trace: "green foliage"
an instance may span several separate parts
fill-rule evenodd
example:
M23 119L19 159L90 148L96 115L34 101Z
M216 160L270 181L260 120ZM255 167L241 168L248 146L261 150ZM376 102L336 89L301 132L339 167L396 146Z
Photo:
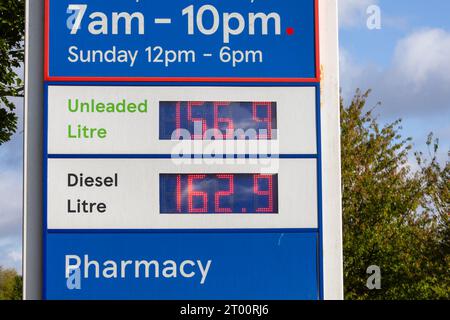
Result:
M341 100L342 163L344 250L344 273L345 295L347 299L450 299L449 205L449 174L450 166L441 167L437 161L438 141L433 141L433 136L429 135L428 144L430 149L428 161L421 153L415 153L419 169L413 171L408 163L408 154L412 148L411 139L402 139L400 120L381 128L372 111L364 112L366 101L370 92L363 93L358 90L351 103L347 108ZM381 269L381 290L370 290L365 286L369 275L365 272L370 265L378 265Z
M14 112L15 106L8 98L11 97L23 96L23 82L17 74L15 70L20 67L24 59L24 48L23 48L25 28L25 0L0 0L0 145L9 140L16 130L17 124L17 117Z
M22 300L22 277L18 275L16 271L11 269L7 269L5 270L0 267L0 300Z

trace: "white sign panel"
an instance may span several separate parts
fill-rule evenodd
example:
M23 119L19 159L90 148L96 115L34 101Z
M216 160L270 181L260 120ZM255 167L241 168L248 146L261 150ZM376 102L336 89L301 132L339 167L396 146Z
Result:
M117 86L113 87L99 86L94 87L76 86L48 86L48 153L57 154L170 154L177 150L183 150L187 153L204 153L208 151L218 154L234 154L238 153L251 154L265 153L276 154L317 154L316 129L316 87L271 87L267 88L249 87L168 87ZM276 124L272 139L261 142L255 139L245 140L197 141L193 145L191 140L180 145L180 141L160 139L161 111L168 108L160 103L173 101L209 101L250 102L257 101L273 103L276 114L272 116ZM203 118L208 129L214 129L214 112L209 110L196 112ZM227 120L225 106L218 110L216 118ZM195 106L190 113L195 115ZM189 117L181 113L180 118ZM175 117L175 113L166 112Z
M98 159L94 160L71 160L50 159L49 163L48 178L48 228L53 229L229 229L274 229L317 228L317 206L316 161L308 159L297 159L269 160L264 166L245 164L212 165L208 166L189 164L189 160L182 165L177 165L170 161L153 159L109 160ZM175 174L215 174L219 169L221 173L243 174L241 173L257 174L263 171L267 174L277 173L278 185L278 212L264 215L249 211L217 214L163 214L160 199L164 194L160 180L160 174L168 173ZM289 196L293 193L297 194L295 198ZM176 201L175 196L171 201Z

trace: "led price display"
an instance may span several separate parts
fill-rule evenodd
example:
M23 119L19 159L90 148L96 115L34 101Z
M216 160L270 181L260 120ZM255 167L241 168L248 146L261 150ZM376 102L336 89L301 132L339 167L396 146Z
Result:
M170 214L184 213L197 214L273 214L278 213L278 175L248 174L160 174L160 212Z
M160 102L159 109L159 138L162 140L182 140L180 139L203 140L221 139L228 140L269 140L276 139L277 120L276 107L276 102L237 102L215 101L210 102L188 101L172 101L170 102Z

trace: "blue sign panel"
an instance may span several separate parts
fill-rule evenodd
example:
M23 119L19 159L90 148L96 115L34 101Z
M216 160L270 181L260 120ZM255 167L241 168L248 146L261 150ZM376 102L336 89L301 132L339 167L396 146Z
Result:
M317 250L318 238L317 233L185 233L131 233L105 233L57 234L49 233L47 250L53 254L46 256L45 273L46 298L51 299L242 299L319 299Z
M71 80L121 81L215 81L292 82L318 81L317 17L317 0L207 0L185 1L173 0L157 1L91 0L78 1L68 0L47 0L46 29L46 79L58 81Z

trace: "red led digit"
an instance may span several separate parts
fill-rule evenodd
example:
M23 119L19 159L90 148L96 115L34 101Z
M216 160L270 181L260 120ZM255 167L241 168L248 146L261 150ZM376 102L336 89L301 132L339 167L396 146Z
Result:
M273 184L272 175L254 175L254 194L258 195L259 196L267 196L268 198L268 207L262 208L257 208L255 212L270 213L273 211ZM259 180L263 180L261 179L266 179L268 183L268 190L259 190Z
M176 192L177 210L180 214L182 210L181 205L182 194L181 189L181 175L177 175L177 181Z
M193 182L196 180L202 180L206 178L206 175L188 175L188 204L189 212L192 213L207 213L208 196L206 192L198 191L194 191L193 188ZM202 197L203 203L203 207L201 208L194 208L193 203L193 198L195 197Z
M177 102L176 105L176 137L179 139L181 135L180 128L181 130L181 102Z
M220 198L224 196L229 196L234 194L234 176L231 174L223 174L221 175L217 175L217 178L222 179L228 179L229 183L229 189L226 191L219 191L215 193L215 212L218 213L231 213L233 209L229 208L221 208L220 205Z
M258 139L272 139L272 103L270 102L253 102L252 106L253 112L253 120L259 123L265 122L267 126L267 133L265 134L260 134L259 131L257 135ZM263 107L267 108L267 117L261 118L259 118L257 112L259 107Z
M219 119L219 108L222 107L230 107L232 103L226 102L214 102L214 127L215 129L220 131L219 127L219 123L226 123L227 127L225 133L225 139L233 139L234 133L234 123L232 119L231 118L221 117Z
M196 133L195 131L193 135L192 134L192 139L197 139L202 140L207 129L206 119L202 118L193 118L192 115L192 107L200 107L204 105L204 102L195 102L189 101L188 104L188 120L192 121L194 124L194 131L195 129L195 122L201 122L202 124L202 130L201 134Z

